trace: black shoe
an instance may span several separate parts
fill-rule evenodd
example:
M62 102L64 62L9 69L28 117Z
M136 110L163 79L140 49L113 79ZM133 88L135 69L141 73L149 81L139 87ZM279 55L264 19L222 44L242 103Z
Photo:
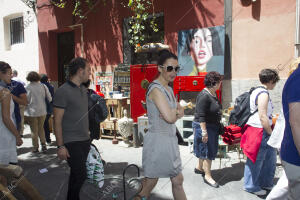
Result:
M45 144L43 144L42 147L42 151L44 154L47 150L47 148Z
M200 170L196 168L195 167L194 172L197 174L205 175L205 172Z
M217 188L219 187L219 184L215 182L216 183L212 184L209 182L204 178L204 182L212 187Z

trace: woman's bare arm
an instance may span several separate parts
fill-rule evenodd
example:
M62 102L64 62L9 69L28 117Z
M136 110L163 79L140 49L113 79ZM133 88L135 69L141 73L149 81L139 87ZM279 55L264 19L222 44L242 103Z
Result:
M270 136L272 132L272 129L269 123L269 117L267 115L268 103L269 99L269 95L267 93L263 93L258 96L257 105L258 103L258 112L261 123L263 127L267 132Z
M10 108L11 94L7 94L3 99L1 103L2 116L3 122L10 132L15 136L17 141L16 141L18 146L19 146L23 143L20 135L18 131L12 121L10 117Z
M154 88L149 94L149 97L154 103L157 107L163 119L169 123L175 123L179 117L177 115L183 113L179 113L178 109L179 107L172 109L169 105L167 100L165 96L158 88ZM180 112L182 112L181 110Z

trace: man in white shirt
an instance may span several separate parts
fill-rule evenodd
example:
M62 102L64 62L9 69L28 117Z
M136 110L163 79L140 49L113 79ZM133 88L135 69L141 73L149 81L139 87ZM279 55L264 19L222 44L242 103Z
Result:
M23 84L24 87L26 85L24 81L22 81L19 77L18 79L18 74L17 70L13 70L12 73L12 80L17 81Z

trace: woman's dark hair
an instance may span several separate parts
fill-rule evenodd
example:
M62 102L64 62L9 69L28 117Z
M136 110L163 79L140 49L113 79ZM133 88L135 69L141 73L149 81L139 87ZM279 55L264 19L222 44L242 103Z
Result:
M210 30L212 38L212 51L214 56L219 55L224 55L224 53L222 47L220 38L217 30L216 27L208 27L209 31ZM185 54L187 54L191 51L190 46L195 34L199 29L192 29L187 32L186 42L185 46L185 50L182 52Z
M6 73L8 69L11 69L11 67L8 63L1 61L0 62L0 72L4 74Z
M48 76L45 74L41 74L40 77L41 77L40 80L41 83L45 83L48 82Z
M32 82L36 82L40 81L41 77L40 76L37 72L33 71L30 71L32 72L29 72L26 78L27 81Z
M221 73L219 73L215 71L210 71L212 72L208 72L205 77L204 81L204 85L208 88L210 88L214 86L222 80L222 78L220 74Z
M90 78L89 80L81 84L85 87L88 88L89 88L91 82Z
M72 59L68 65L67 67L68 77L72 77L72 76L76 75L77 72L80 68L85 69L87 61L87 60L81 57L77 57L77 58Z
M172 58L176 60L178 60L177 56L169 51L167 50L161 50L158 55L159 55L159 57L157 61L157 65L161 65L160 66L164 64L165 63L167 59Z
M277 83L279 80L280 79L277 71L272 69L264 69L260 71L259 76L260 81L262 84L271 83Z

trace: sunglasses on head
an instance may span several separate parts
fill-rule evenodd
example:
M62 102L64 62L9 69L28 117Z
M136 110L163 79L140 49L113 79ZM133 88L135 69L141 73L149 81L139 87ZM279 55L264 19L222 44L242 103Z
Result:
M180 68L179 66L172 67L174 66L162 66L160 67L165 67L167 72L170 72L174 70L176 72L177 72L181 69Z

